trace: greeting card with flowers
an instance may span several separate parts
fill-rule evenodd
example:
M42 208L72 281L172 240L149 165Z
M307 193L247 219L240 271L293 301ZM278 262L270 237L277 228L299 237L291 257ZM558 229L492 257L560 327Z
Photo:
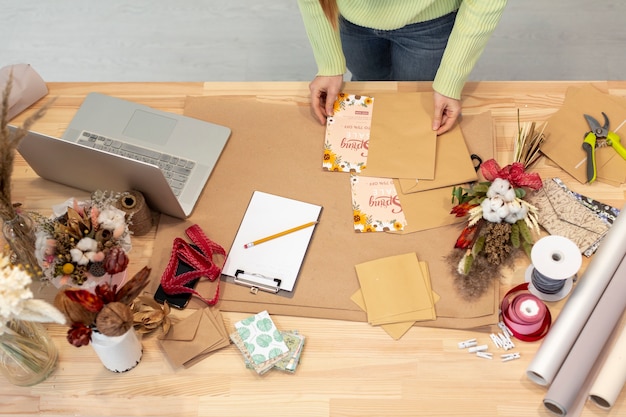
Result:
M35 254L43 272L43 279L51 281L55 286L75 285L93 289L100 281L106 279L112 284L121 284L129 261L127 253L131 250L130 235L126 213L115 206L120 197L119 193L98 191L93 193L90 200L86 201L69 200L53 207L53 215L49 218L39 215L35 217L37 222Z
M360 172L366 165L370 131L374 101L373 97L340 93L334 104L334 116L327 118L327 122L322 168L329 171L346 172Z
M393 179L385 178L360 176L355 174L351 174L351 184L354 227L355 231L362 232L391 231L402 231L407 224Z
M451 213L459 217L468 217L468 221L457 240L454 247L461 250L455 252L449 257L457 276L456 282L463 295L468 298L479 297L491 285L492 279L499 276L499 268L512 260L512 255L520 248L529 256L534 242L533 232L539 234L539 229L537 208L524 200L526 189L538 190L544 185L538 173L526 173L523 163L516 162L501 168L495 160L491 159L481 164L481 172L487 181L475 183L469 188L455 187L453 191L453 200L457 201Z

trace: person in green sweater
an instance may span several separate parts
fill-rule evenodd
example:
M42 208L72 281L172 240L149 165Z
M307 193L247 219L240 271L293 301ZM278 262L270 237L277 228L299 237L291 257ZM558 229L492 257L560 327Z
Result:
M332 115L334 101L341 89L346 68L351 72L353 81L433 81L434 111L431 128L441 134L451 129L461 114L461 94L468 77L500 19L507 0L298 0L305 28L313 50L318 69L316 77L310 84L312 110L319 121L324 124L327 117Z

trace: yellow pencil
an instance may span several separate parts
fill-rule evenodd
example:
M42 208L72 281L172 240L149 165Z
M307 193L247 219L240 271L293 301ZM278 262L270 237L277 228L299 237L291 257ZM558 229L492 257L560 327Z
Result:
M318 221L313 221L302 225L271 235L251 242L244 245L244 248L250 248L254 246L262 243L294 232L314 225L318 223Z

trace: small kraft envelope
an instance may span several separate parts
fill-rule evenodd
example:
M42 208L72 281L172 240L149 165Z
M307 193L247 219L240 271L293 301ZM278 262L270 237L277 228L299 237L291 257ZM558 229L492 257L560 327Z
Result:
M203 359L216 350L229 346L230 342L220 311L207 307L198 310L186 318L175 324L171 327L169 332L159 341L167 356L173 365L180 366L189 367Z
M584 255L590 256L588 250L608 232L609 226L594 213L583 205L570 195L552 179L544 180L542 188L527 195L526 201L539 209L539 222L550 234L563 236L573 241Z

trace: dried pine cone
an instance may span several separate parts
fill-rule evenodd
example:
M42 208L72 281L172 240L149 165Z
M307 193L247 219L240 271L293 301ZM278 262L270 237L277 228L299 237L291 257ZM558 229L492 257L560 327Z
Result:
M503 223L488 223L485 235L486 239L485 240L484 253L490 263L497 265L501 264L508 256L512 249L510 243L511 225L505 222Z
M104 306L96 318L96 327L101 333L107 336L120 336L126 333L133 325L133 315L129 306L119 302L112 302L105 305Z

